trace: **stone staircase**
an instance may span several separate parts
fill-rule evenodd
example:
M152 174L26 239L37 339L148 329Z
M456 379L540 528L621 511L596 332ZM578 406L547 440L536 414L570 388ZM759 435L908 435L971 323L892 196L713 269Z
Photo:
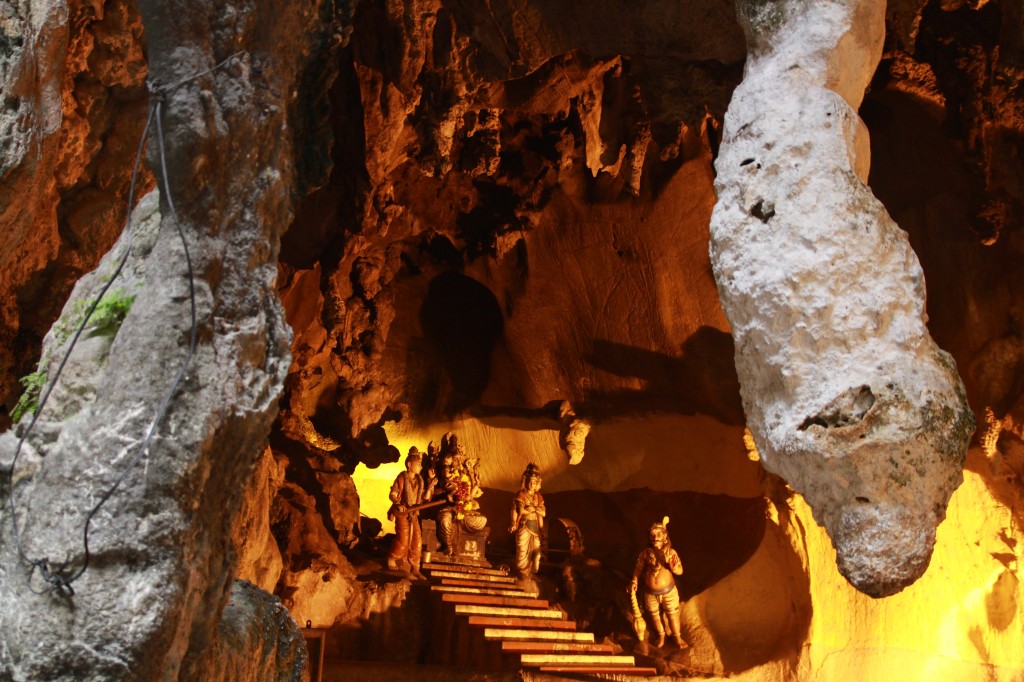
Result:
M427 563L420 569L429 576L433 622L437 623L428 662L443 665L481 667L495 669L516 669L525 668L551 673L648 676L656 673L656 668L638 667L633 656L618 654L615 645L595 643L593 633L577 631L576 623L568 618L564 611L520 586L514 578L499 570L458 564Z

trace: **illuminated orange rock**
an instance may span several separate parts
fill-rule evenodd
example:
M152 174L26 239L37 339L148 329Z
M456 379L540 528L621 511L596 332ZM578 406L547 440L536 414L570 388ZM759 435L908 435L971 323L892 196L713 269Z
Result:
M711 273L707 245L722 117L746 56L732 0L624 5L597 1L584 10L545 0L361 2L350 47L329 43L273 106L242 107L217 99L223 83L273 82L280 63L262 49L222 44L256 25L279 46L295 39L282 8L261 1L204 6L201 22L154 21L157 34L180 29L182 39L213 26L220 57L244 47L251 68L202 79L198 96L208 117L186 129L220 135L225 120L233 144L258 157L292 139L296 147L251 184L234 178L249 162L224 167L202 138L176 158L186 205L203 207L195 223L241 235L237 202L281 178L274 231L289 225L278 256L271 238L210 277L223 282L257 262L265 279L277 268L276 291L294 335L281 413L266 443L216 435L205 441L220 453L196 475L235 476L234 485L177 485L171 506L209 502L195 530L220 543L211 560L224 579L203 608L184 611L203 641L225 597L229 569L287 600L293 618L332 628L328 656L417 659L429 617L403 581L383 584L350 533L360 513L383 518L392 472L384 463L450 429L482 460L482 474L502 519L526 462L539 463L553 510L579 522L602 565L580 582L580 594L603 595L591 603L594 626L614 627L617 561L669 503L686 569L684 620L693 651L676 672L755 679L1019 679L1021 670L1024 446L1022 261L1021 72L1024 56L1020 3L901 0L888 2L885 52L860 112L872 133L871 187L909 238L928 280L928 330L958 360L970 402L986 420L985 436L970 450L964 484L953 494L928 573L897 595L877 600L855 590L837 570L833 543L804 499L764 470L754 445L746 447L732 339ZM4 77L0 140L10 141L0 184L0 219L11 235L0 246L0 394L17 395L14 377L33 368L40 340L75 279L116 237L127 166L142 118L141 25L129 5L81 5L32 0L2 16ZM857 426L822 426L863 409L876 435L884 391L871 380L831 385L799 415L808 441L862 433ZM92 367L106 359L111 339L92 339L59 396L70 414L96 398ZM274 644L255 628L205 665L228 679ZM886 471L854 454L815 473L809 496L829 497L833 472L864 486ZM223 373L237 358L226 350L198 383L221 388L209 412L222 416L236 404ZM132 647L118 638L166 616L164 599L122 610L132 623L104 641ZM22 623L48 622L52 611L0 608L0 640L15 641ZM803 287L837 309L861 304L857 285L834 277L829 287ZM773 230L786 211L763 202L749 222L760 235ZM32 51L16 44L28 4L43 32ZM777 264L805 252L807 231L780 245ZM771 45L815 44L805 31L780 30ZM281 611L255 610L269 627L296 632ZM103 664L81 655L69 674L100 675ZM859 65L857 87L837 86L857 101L873 65ZM185 69L196 54L171 42L180 58L156 67ZM236 318L203 334L237 339ZM803 117L806 139L828 151L819 130ZM782 84L756 104L763 105L798 91ZM878 13L853 19L855 33L878 24ZM192 562L187 578L197 585L210 564ZM911 528L925 547L932 514ZM779 315L771 343L793 337ZM218 264L224 249L201 249L201 262ZM920 297L906 296L913 323L919 328ZM845 158L850 148L838 137L829 159ZM867 171L862 143L849 167ZM257 461L244 493L237 473ZM148 327L133 319L122 344ZM107 535L117 551L130 534ZM191 452L179 425L174 444ZM884 222L870 200L859 207ZM778 461L761 438L765 461Z
M279 581L283 568L283 562L281 548L271 532L270 524L274 500L285 479L285 463L274 456L268 447L261 457L245 490L242 505L233 523L231 543L236 553L236 563L234 574L238 579L245 580L268 592L273 593Z
M0 219L5 234L0 244L0 402L17 398L16 378L34 370L40 342L68 296L76 279L93 267L114 242L123 227L131 163L145 119L147 63L142 48L142 25L135 2L109 4L45 1L11 5L3 16L0 62L0 88L4 99L0 117ZM152 185L147 168L142 169L142 191Z

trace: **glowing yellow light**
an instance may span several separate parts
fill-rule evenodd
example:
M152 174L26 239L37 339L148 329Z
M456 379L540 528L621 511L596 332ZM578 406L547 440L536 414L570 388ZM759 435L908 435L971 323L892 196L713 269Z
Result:
M760 460L760 456L755 443L751 432L745 427L744 429L743 440L747 453L748 460L756 462Z
M352 477L359 496L361 514L379 520L382 524L382 534L394 533L394 522L387 519L387 512L391 505L389 495L391 486L399 474L405 470L405 457L413 443L391 437L390 442L402 453L398 462L382 464L375 468L370 468L361 463L357 466ZM417 446L424 450L423 446Z
M382 533L394 532L394 522L387 519L387 512L391 504L389 497L390 488L396 477L405 470L404 457L399 462L383 464L375 469L371 469L362 464L358 465L353 475L353 481L359 494L360 504L360 513L378 520L382 523L383 527Z

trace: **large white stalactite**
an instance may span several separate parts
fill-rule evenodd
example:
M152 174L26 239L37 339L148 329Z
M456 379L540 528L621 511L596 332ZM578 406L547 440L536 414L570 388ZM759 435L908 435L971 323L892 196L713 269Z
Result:
M750 49L742 84L736 89L726 117L723 143L716 163L718 200L711 223L711 257L720 295L736 341L736 361L747 419L766 468L783 477L806 498L836 546L839 569L856 588L872 596L893 595L925 572L949 497L962 480L962 468L974 421L952 358L936 346L926 329L924 278L907 238L866 185L869 162L867 132L856 111L882 51L885 4L882 0L739 0L737 6Z

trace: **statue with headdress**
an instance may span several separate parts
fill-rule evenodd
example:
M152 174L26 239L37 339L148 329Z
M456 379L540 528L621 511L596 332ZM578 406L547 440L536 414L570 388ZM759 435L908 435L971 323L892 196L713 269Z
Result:
M631 599L633 626L639 641L644 644L646 637L646 625L643 611L647 612L651 617L656 635L655 646L660 647L664 644L666 626L670 631L678 647L682 649L688 646L681 636L680 615L680 602L675 577L683 574L683 566L678 554L672 547L667 531L669 520L667 516L652 525L649 532L649 544L639 555L629 589ZM642 598L643 610L639 606Z
M405 465L406 469L397 476L390 490L389 498L392 503L387 517L395 522L395 538L388 556L387 563L389 570L400 570L407 569L414 577L423 578L419 571L422 545L419 511L433 494L435 482L432 474L425 479L421 476L422 468L422 455L414 445L406 456Z
M514 536L516 551L516 565L520 579L528 579L539 570L541 554L541 536L546 510L543 498L540 492L542 481L539 469L536 464L530 463L521 477L521 488L513 499L510 532Z
M439 556L434 559L485 564L484 553L489 530L486 526L487 519L480 511L478 499L483 493L479 471L479 458L467 456L454 433L448 432L442 439L439 447L432 443L428 449L436 453L435 461L438 499L444 502L435 517Z

